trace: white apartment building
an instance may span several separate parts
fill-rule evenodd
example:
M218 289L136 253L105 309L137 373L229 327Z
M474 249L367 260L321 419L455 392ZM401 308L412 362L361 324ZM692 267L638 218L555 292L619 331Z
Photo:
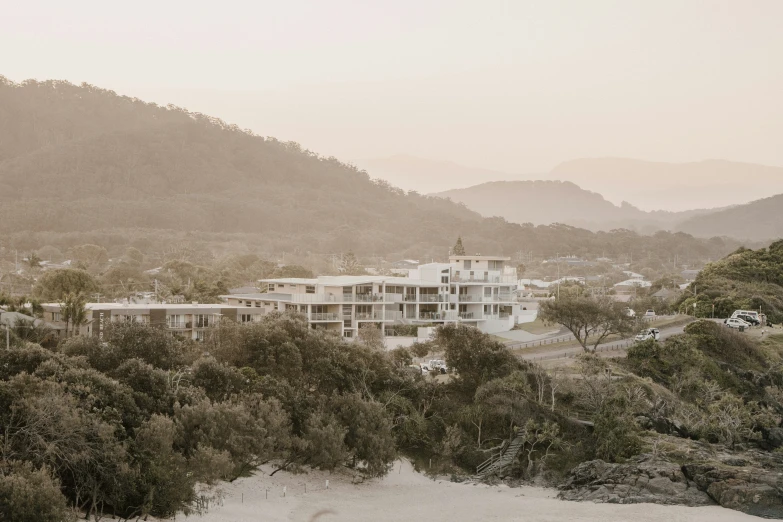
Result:
M135 322L160 327L177 335L195 340L204 340L209 328L215 327L221 319L226 318L237 322L244 323L260 321L265 311L259 308L248 309L244 307L221 304L176 304L166 303L162 304L134 303L87 303L85 307L87 311L87 322L79 327L78 332L70 332L69 335L89 335L101 337L109 323L118 322ZM42 304L44 311L44 320L51 324L59 336L63 336L66 326L62 319L61 305L57 303Z
M260 282L267 284L268 292L220 296L229 305L267 312L293 310L306 315L312 327L332 330L345 337L355 337L363 323L375 323L383 330L395 324L408 324L421 325L457 322L473 325L488 333L510 330L517 321L520 309L515 297L517 285L516 268L505 266L511 258L475 255L471 256L451 256L448 263L429 263L410 270L407 277L389 276L323 276L316 278L265 279Z

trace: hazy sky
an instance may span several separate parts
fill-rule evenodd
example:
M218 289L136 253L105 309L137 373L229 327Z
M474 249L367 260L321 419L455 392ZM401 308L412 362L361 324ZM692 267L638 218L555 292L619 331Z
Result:
M546 171L561 161L581 157L617 156L666 161L693 161L711 157L783 166L783 0L592 0L558 1L357 0L176 2L139 0L130 3L84 0L72 1L5 1L0 18L0 73L17 82L27 78L83 81L159 103L172 103L219 117L262 134L299 142L309 149L349 161L396 154L407 154L518 173Z

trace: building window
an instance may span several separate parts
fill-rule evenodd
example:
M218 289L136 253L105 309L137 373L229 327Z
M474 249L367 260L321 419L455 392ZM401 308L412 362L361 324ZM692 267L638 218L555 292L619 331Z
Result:
M463 268L466 270L470 270L471 268L471 261L469 260L464 260L463 263Z
M194 323L197 328L205 328L210 326L210 316L206 314L199 314L194 317Z
M52 312L52 321L55 322L60 322L62 321L62 317L61 312Z
M275 284L271 283L269 283L268 286L268 291L271 292L275 290Z
M443 275L445 276L441 276L441 283L444 284L448 284L449 280L448 276L447 276Z
M167 315L167 324L168 328L185 328L185 320L184 315Z
M259 307L261 306L261 302L257 301L253 304L255 304L255 307Z
M306 288L306 293L309 294L314 294L315 292L315 286L313 285L307 285Z
M253 315L249 314L240 314L240 322L243 323L249 323L253 321Z
M205 340L205 332L202 330L196 332L196 340L201 342Z

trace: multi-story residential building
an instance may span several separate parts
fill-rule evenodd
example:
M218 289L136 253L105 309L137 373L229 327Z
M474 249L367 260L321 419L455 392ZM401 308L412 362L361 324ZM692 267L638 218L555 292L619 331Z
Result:
M125 303L87 303L85 307L88 313L87 322L79 327L78 331L69 335L90 335L102 337L105 327L111 322L131 321L160 327L178 335L196 340L203 340L208 329L217 325L221 318L226 318L243 323L260 321L265 311L260 308L250 308L220 304L147 304ZM60 303L43 304L44 320L50 323L60 336L64 335L66 324L63 322Z
M260 282L267 285L267 292L230 295L221 296L229 305L261 310L265 312L293 310L305 314L313 328L327 329L346 337L355 337L363 323L376 323L383 330L394 324L440 324L450 322L461 322L475 326L488 333L510 330L516 322L519 310L515 295L517 280L516 269L505 265L511 258L477 255L473 256L451 256L448 263L429 263L410 270L408 277L386 276L323 276L316 278L265 279Z

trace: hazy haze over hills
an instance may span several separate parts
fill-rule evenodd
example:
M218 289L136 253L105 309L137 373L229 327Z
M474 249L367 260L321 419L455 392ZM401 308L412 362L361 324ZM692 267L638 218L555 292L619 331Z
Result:
M698 209L720 208L748 202L783 192L783 168L753 164L714 160L682 164L646 161L623 158L600 158L571 160L560 164L550 171L540 174L513 174L470 168L447 161L438 161L399 155L357 162L359 167L365 168L372 177L379 177L408 190L416 190L423 193L443 192L470 187L489 181L532 181L536 180L569 181L588 191L595 192L616 206L626 202L642 210L680 212ZM447 191L431 189L438 186L449 186Z
M680 211L698 208L713 208L744 203L783 192L783 167L778 167L718 160L710 160L688 163L653 162L622 158L596 158L592 159L580 159L564 162L548 173L547 178L573 182L588 190L599 192L607 199L616 203L627 201L645 210L667 210Z
M109 3L45 1L5 3L0 48L5 49L1 73L14 80L55 78L89 83L162 104L170 103L220 118L260 134L298 142L306 148L350 162L402 153L420 157L447 159L463 165L516 174L547 172L559 163L574 158L621 157L680 162L717 158L783 166L783 102L783 70L777 66L783 46L783 3L778 0L735 1L619 2L614 0L453 2L444 0L356 1L225 2L193 6L184 17L180 3L140 0L119 16ZM578 181L579 186L600 192L617 204L622 198L640 206L630 189L619 198ZM727 202L703 200L692 206L721 206ZM432 190L442 191L466 185L443 185Z
M600 194L585 190L570 182L540 181L511 181L491 182L464 189L459 189L433 194L442 197L446 197L461 203L485 216L500 216L512 222L540 224L562 223L594 230L607 230L626 228L648 233L675 228L678 223L690 217L710 212L706 210L695 210L683 212L646 212L626 203L618 206L608 201Z

